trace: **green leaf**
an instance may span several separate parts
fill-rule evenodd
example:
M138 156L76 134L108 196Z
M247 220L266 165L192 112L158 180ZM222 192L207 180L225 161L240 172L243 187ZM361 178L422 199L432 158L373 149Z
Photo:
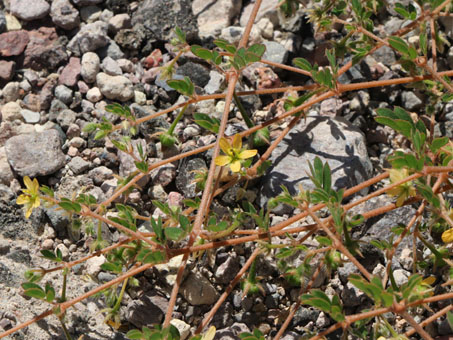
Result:
M28 282L22 284L22 288L24 289L24 294L27 296L39 299L43 299L47 296L46 295L45 291L38 285L34 283Z
M257 131L253 134L253 143L254 147L259 147L267 145L271 144L270 143L270 132L267 126Z
M251 45L247 50L248 52L252 52L253 53L259 57L261 58L265 52L266 50L266 46L263 44L253 44L255 45Z
M210 231L214 232L218 232L226 230L228 228L228 224L226 221L222 221L218 223L215 223L208 225L207 229Z
M164 261L165 259L165 255L160 251L153 251L149 249L143 249L139 254L137 257L137 261L145 263L160 263Z
M310 72L312 71L312 66L310 62L304 58L297 58L293 59L293 64L297 67L303 70Z
M101 265L101 269L105 271L110 271L116 273L120 273L122 272L122 268L121 264L118 264L110 262L106 262Z
M140 331L136 329L132 329L134 330L130 330L126 335L126 337L132 340L141 339L142 339L143 335L144 334Z
M55 296L55 291L53 287L48 284L46 284L45 289L46 297L45 295L45 300L50 303L54 300Z
M402 39L399 37L393 36L389 38L388 41L391 46L392 47L402 54L402 55L407 56L409 55L409 48L406 42Z
M178 241L183 238L185 234L184 230L181 229L176 227L168 227L164 229L164 230L166 237L166 238L171 240Z
M219 120L206 114L202 113L194 113L194 119L195 123L208 130L215 133L218 133L220 124Z
M199 47L197 45L193 45L191 49L192 53L193 53L197 56L207 61L211 61L213 59L213 55L211 51L207 49ZM197 48L193 48L196 46L197 46Z
M453 313L450 311L448 311L447 314L447 320L451 330L452 328L453 330Z
M89 123L84 126L83 131L89 133L93 132L98 128L98 124L94 123Z
M417 179L416 184L416 188L419 193L430 203L433 204L434 207L439 208L440 208L440 201L438 197L433 193L432 188L428 185L424 183Z
M430 150L435 154L438 150L444 146L449 142L449 138L446 136L442 137L439 137L434 139L431 144L430 146Z
M48 250L42 250L40 251L43 257L50 260L55 261L59 261L58 259L52 251Z
M137 162L136 160L135 165L139 171L141 171L143 173L147 174L149 169L148 164L146 161Z
M177 25L174 29L176 35L181 43L186 43L186 36L185 32L183 32Z

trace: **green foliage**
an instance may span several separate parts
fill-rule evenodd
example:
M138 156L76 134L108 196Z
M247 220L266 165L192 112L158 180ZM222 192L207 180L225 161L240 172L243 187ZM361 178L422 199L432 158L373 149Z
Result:
M218 133L220 124L220 120L203 113L194 113L194 119L195 123L204 128L214 133Z
M309 294L304 294L300 297L302 304L312 306L323 311L327 313L336 321L340 322L345 320L345 316L343 310L339 297L336 295L334 295L331 300L322 290L312 289Z
M143 326L141 331L136 329L129 331L125 336L130 339L151 340L180 340L180 335L178 330L175 326L171 325L165 328L159 325L156 325L151 329L145 326Z
M265 340L265 338L262 332L258 329L254 329L253 332L253 333L246 332L239 334L239 338L242 340Z
M186 76L185 75L184 79L173 79L167 80L167 82L168 86L169 86L177 91L183 95L190 97L194 95L195 91L195 87L190 78Z

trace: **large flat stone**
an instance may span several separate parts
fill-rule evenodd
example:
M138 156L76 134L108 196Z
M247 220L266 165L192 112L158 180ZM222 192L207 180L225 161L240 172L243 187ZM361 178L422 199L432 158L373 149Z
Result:
M12 137L6 142L5 147L7 158L10 165L19 176L26 176L33 177L50 175L65 165L65 157L61 149L60 137L58 131L54 129L50 129L39 133L25 134Z
M293 195L297 193L300 184L306 189L315 189L309 177L310 171L308 162L313 163L315 157L319 157L323 162L328 161L332 174L332 185L334 189L348 188L370 178L372 171L372 166L367 153L364 134L350 123L342 118L319 117L310 117L304 120L291 131L276 148L270 158L272 166L264 177L261 192L260 205L265 206L269 198L277 196L281 191L280 185L285 185ZM289 213L292 209L287 206L280 205L273 212L280 214Z

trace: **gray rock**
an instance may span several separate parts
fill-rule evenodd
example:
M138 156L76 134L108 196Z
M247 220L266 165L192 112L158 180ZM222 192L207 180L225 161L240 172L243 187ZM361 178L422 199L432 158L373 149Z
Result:
M88 83L92 83L96 80L96 76L98 73L100 69L100 59L98 55L96 53L92 52L88 52L83 54L81 62L81 75L85 82Z
M69 109L65 109L60 112L57 117L57 121L63 130L67 130L71 124L73 124L76 120L76 118L77 114L73 111Z
M110 76L107 74L102 72L97 74L96 78L96 82L102 94L109 99L122 101L126 101L130 99L134 96L133 86L131 81L127 78L123 76Z
M265 206L269 198L274 197L281 192L280 186L285 185L292 195L296 193L300 184L306 189L313 189L314 186L308 176L310 172L308 162L313 163L315 157L319 157L323 162L328 161L332 174L332 187L337 190L341 188L349 188L369 178L372 172L372 166L367 154L364 136L360 131L342 118L316 117L308 117L306 121L295 127L274 151L270 159L273 165L263 179L263 186L261 190L260 206ZM293 210L287 206L280 206L274 209L276 213L281 214Z
M288 52L284 46L277 42L271 41L265 41L264 44L266 46L266 50L263 56L263 59L282 64L285 64L287 60L288 56Z
M148 326L161 323L166 312L168 307L168 300L163 296L154 290L145 293L137 300L133 300L128 303L126 310L126 317L127 321L131 323L135 326L139 328L143 326Z
M72 102L73 96L73 91L69 88L64 85L59 85L55 88L54 93L55 95L57 99L58 99L62 102L68 105Z
M256 17L255 22L258 22L262 18L268 18L272 22L274 26L279 26L280 22L278 13L278 9L275 5L275 1L271 0L263 0L259 10ZM254 5L253 3L248 3L243 9L241 14L240 21L240 26L245 26L248 21Z
M86 171L90 167L90 163L86 161L82 158L78 156L72 158L68 165L72 172L76 175L80 174Z
M199 273L193 273L192 271L183 283L181 287L181 293L188 303L192 305L210 305L216 302L219 297L219 294L209 280Z
M115 76L122 75L123 73L120 66L119 65L115 60L108 56L107 57L103 59L101 66L102 70L107 74L111 76Z
M150 177L151 175L153 185L162 185L160 186L165 187L168 185L173 182L176 176L176 167L174 164L170 163L155 169L153 169L150 173Z
M30 21L43 18L49 13L50 9L50 5L44 0L35 0L31 1L27 0L10 0L10 10L13 15L25 21Z
M422 100L412 91L403 91L401 97L402 102L402 106L406 109L410 111L414 111L420 109L423 104L424 104Z
M74 53L75 56L80 56L87 52L91 52L97 49L105 46L109 43L108 32L108 24L102 21L98 21L93 23L85 25L80 30L70 41L67 46L70 51Z
M108 56L115 60L122 58L124 58L125 54L122 51L120 47L114 40L109 39L108 44L105 46L101 48L96 51L98 53L99 57L104 58Z
M200 64L189 61L177 68L176 74L190 77L193 83L198 86L203 88L209 83L210 72L208 68Z
M133 26L140 25L144 28L145 33L149 38L149 42L160 41L168 41L172 36L173 27L177 24L187 35L188 42L197 37L197 23L191 7L191 1L187 0L171 0L164 2L160 0L145 0L139 4L139 6L133 15L131 20Z
M73 6L69 0L53 0L51 6L50 15L54 24L66 30L71 30L79 26L80 22L79 13L77 9Z
M226 284L231 282L237 274L239 272L240 268L239 260L236 255L232 255L216 269L215 273L215 277L218 282Z
M11 166L17 173L20 177L27 176L32 177L45 176L53 173L62 167L65 161L65 157L61 149L61 143L58 131L52 129L40 133L36 133L25 135L14 136L7 141L5 145L6 153L9 162Z
M26 109L22 109L20 112L25 122L28 123L32 124L39 123L40 119L40 113Z
M408 282L408 279L410 275L411 277L411 273L405 270L401 269L397 269L393 271L393 275L397 286L400 287L404 284Z
M221 90L224 83L225 78L223 75L216 71L212 70L209 74L209 81L204 88L206 94L213 94Z
M147 121L139 125L139 129L140 133L146 137L164 129L168 129L171 125L161 116ZM142 118L150 115L156 112L154 106L141 106L135 103L131 105L131 109L133 110L137 118Z
M9 185L14 178L14 174L7 160L7 156L6 154L5 147L0 147L0 183L7 185Z
M447 58L448 64L450 68L453 68L453 46L449 48Z
M341 293L341 298L345 307L356 307L361 305L366 296L362 291L357 288L352 284L349 281L344 288Z
M234 340L238 339L239 334L246 332L250 332L250 330L245 323L234 323L233 325L227 328L222 329L218 329L215 334L214 340Z
M92 23L96 21L100 18L102 12L101 8L100 8L96 6L85 6L80 9L80 14L82 21L86 22L87 23Z
M232 19L240 14L242 4L242 0L224 0L216 1L214 6L209 2L202 0L194 0L192 3L192 12L197 17L197 21L200 37L214 36L218 36L223 28L227 27L232 24Z
M110 169L104 166L99 166L89 171L88 176L88 177L92 179L95 184L98 185L102 184L105 180L110 179L113 177L113 171Z
M67 226L69 225L70 221L68 214L63 210L58 208L57 206L51 206L53 207L44 208L44 210L46 214L49 219L52 226L59 235L65 234L67 230Z
M85 6L89 6L98 4L104 2L104 0L72 0L74 4L80 7Z
M396 61L395 53L392 48L391 48L387 46L383 46L373 53L373 56L376 61L379 62L383 63L385 65L391 65L395 63Z
M439 20L444 27L445 31L444 31L447 36L451 39L453 39L453 18L449 16L441 16L440 18L439 16Z
M190 198L197 196L196 183L194 182L196 173L194 172L197 170L207 169L206 163L203 159L199 158L195 158L183 163L180 168L176 177L176 187L183 193L185 197Z

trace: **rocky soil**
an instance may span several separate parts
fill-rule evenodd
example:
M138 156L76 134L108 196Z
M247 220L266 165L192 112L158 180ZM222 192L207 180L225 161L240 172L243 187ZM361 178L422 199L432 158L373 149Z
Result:
M8 329L46 310L47 306L23 295L21 284L26 269L52 265L39 257L41 249L59 249L66 260L74 260L87 255L92 238L85 234L73 235L68 232L70 221L61 211L43 207L34 211L29 220L25 220L23 212L15 202L24 176L37 177L40 183L54 188L58 196L69 197L83 189L101 201L109 197L118 184L114 175L127 176L136 170L131 157L115 149L109 140L95 140L94 135L83 132L86 123L99 121L104 117L118 123L117 117L103 110L112 101L128 104L139 118L185 100L159 78L161 65L174 57L168 46L175 24L182 28L190 42L212 47L212 39L220 37L236 43L240 37L254 3L246 0L141 0L5 0L0 5L0 289L0 329ZM390 129L377 125L373 119L375 108L399 105L412 112L419 112L427 98L413 89L393 86L349 93L323 102L310 110L308 119L297 126L272 154L273 165L262 180L247 188L246 198L260 207L277 194L282 183L295 193L300 183L309 188L306 163L318 156L330 163L335 188L352 186L377 174L387 166L386 157L395 149L405 145ZM115 331L103 322L102 299L89 298L68 312L67 323L70 333L76 338L83 334L85 340L106 339L125 339L124 330L162 322L166 310L175 272L181 257L137 276L141 287L127 291L121 310L124 329ZM274 336L290 305L296 300L299 289L285 282L272 257L262 257L257 274L264 277L265 295L243 298L239 288L232 293L212 321L218 331L215 339L236 339L237 334L257 327L269 337ZM253 245L219 248L216 254L209 254L199 263L190 263L177 303L174 320L184 339L198 324L253 251ZM293 19L284 19L275 8L276 0L264 0L251 35L251 41L266 44L264 59L287 64L295 57L301 56L319 64L325 63L324 51L330 42L342 36L341 31L315 34L303 10ZM130 196L130 201L142 215L156 214L151 198L180 205L183 199L201 196L195 187L193 170L208 167L212 153L206 153L168 165L150 174ZM170 126L176 113L149 121L141 126L134 143L141 143L151 159L155 161L211 143L216 137L194 123L191 112L203 112L219 117L225 104L221 99L197 103L177 126L175 132L180 142L172 149L164 149L152 135ZM383 48L340 77L342 83L395 78L403 74L392 49ZM201 93L211 94L224 92L226 84L223 75L188 53L178 61L177 77L189 75ZM367 307L369 299L347 282L347 276L356 270L353 266L346 265L330 277L324 274L316 285L340 295L347 311L353 313ZM284 84L302 85L310 81L258 63L247 69L240 90L278 87ZM99 268L106 258L100 256L73 268L69 282L69 297L75 297L115 277ZM390 233L388 226L407 222L415 210L404 206L385 216L366 221L355 236L366 241L376 237L387 239ZM306 330L318 331L333 323L329 316L312 308L301 307L283 339L299 339ZM16 333L8 339L65 339L56 317L50 317ZM252 113L254 122L262 122L280 113L275 96L254 96L243 97L243 105ZM394 263L395 278L399 283L408 279L412 265L410 244L403 244ZM438 134L453 136L453 102L437 106ZM386 264L382 252L365 243L362 250L368 270L380 274ZM397 31L405 21L384 11L375 21L376 33ZM217 212L234 206L239 185L230 189L215 202ZM247 129L238 111L232 109L226 135ZM453 69L453 46L438 57L439 70ZM293 212L280 205L272 213L272 225L284 220ZM450 334L448 323L440 320L431 326L433 335ZM104 224L103 237L110 242L118 241L120 234ZM447 41L453 42L453 17L443 21ZM382 197L366 204L374 208L390 203L391 199ZM56 288L61 286L61 277L45 276ZM270 128L274 137L288 122ZM142 225L140 231L147 231L147 225Z

